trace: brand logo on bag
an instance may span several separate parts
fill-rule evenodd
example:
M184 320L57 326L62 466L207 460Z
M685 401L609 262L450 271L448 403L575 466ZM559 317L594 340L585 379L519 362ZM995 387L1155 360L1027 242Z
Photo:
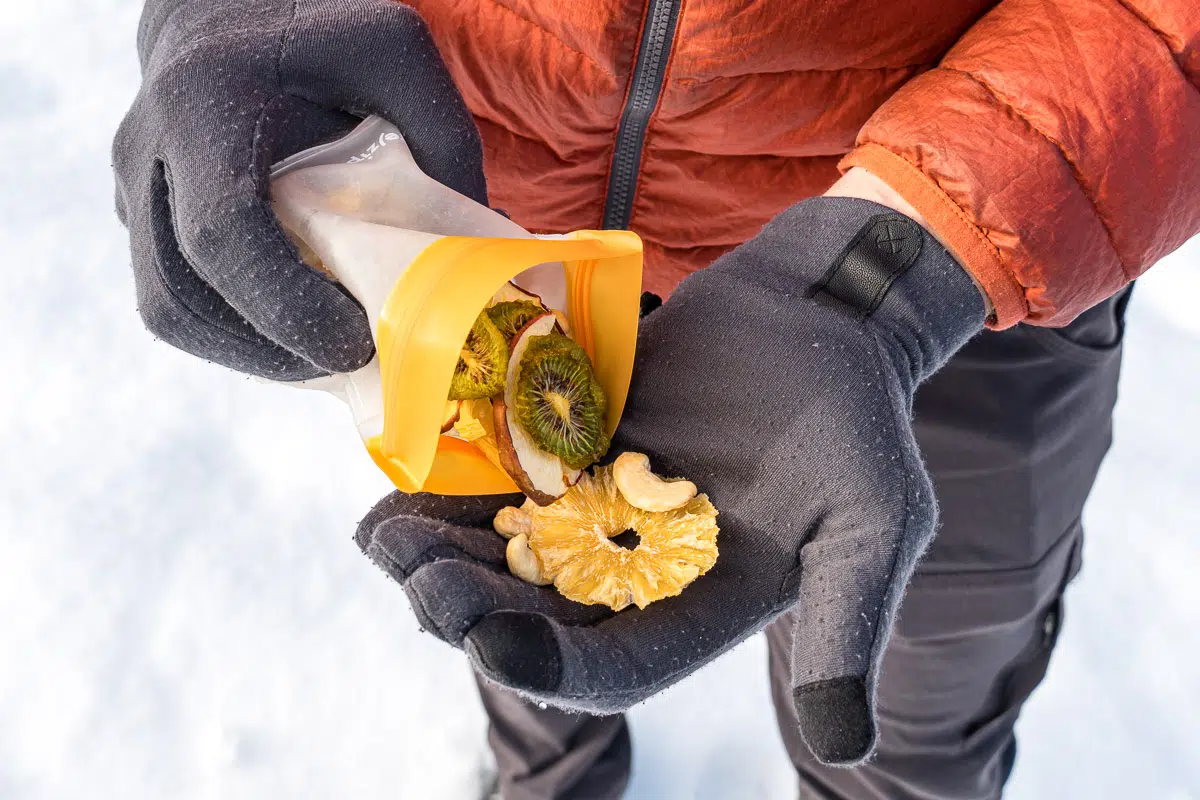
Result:
M396 133L392 132L385 132L380 135L377 141L372 143L365 151L349 159L346 163L357 163L372 159L376 153L390 142L399 140L400 136Z

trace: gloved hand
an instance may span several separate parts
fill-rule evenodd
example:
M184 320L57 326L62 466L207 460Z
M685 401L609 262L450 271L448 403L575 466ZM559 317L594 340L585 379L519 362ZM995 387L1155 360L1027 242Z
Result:
M363 366L374 352L366 313L339 285L301 263L272 213L268 195L268 167L291 154L348 132L360 118L376 113L399 126L420 168L438 181L486 204L480 136L423 22L413 9L385 0L147 0L138 36L144 82L113 143L117 211L130 233L139 309L149 330L185 351L245 372L281 380L298 380Z
M360 546L405 587L424 628L468 653L475 667L488 679L550 704L601 713L621 711L681 679L751 635L789 608L799 606L792 660L794 696L803 735L816 756L825 763L853 764L869 756L875 744L874 697L878 668L904 588L935 530L936 502L910 426L914 389L984 325L984 300L972 280L928 233L909 218L864 200L822 197L799 204L770 223L760 235L684 281L664 306L643 320L634 383L611 453L632 450L648 453L656 473L688 476L719 509L718 563L679 596L620 614L576 603L507 575L501 537L485 532L494 511L514 498L451 498L391 496L374 509L357 531Z

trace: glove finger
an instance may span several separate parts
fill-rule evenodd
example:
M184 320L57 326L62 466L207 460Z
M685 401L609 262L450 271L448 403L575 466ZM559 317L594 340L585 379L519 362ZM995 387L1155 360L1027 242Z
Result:
M417 569L404 585L414 609L423 626L440 638L456 646L462 646L466 634L483 618L500 613L543 619L549 616L583 626L611 613L604 607L578 604L564 598L551 587L539 587L525 582L503 571L463 560L436 560ZM538 659L544 655L553 658L554 650L543 651L536 648L522 652L528 657Z
M478 130L424 22L415 10L388 0L355 0L341 4L336 19L330 20L298 12L293 52L306 54L303 60L285 57L280 61L284 84L299 87L308 98L330 107L342 108L363 116L377 114L395 124L401 131L417 165L430 177L486 206L487 196L482 166L482 148ZM355 59L347 58L343 47L329 43L355 42Z
M758 631L785 609L775 599L746 591L760 576L764 563L745 563L732 558L718 563L679 596L661 600L643 609L632 608L602 617L591 625L581 625L571 619L509 611L487 615L468 633L466 649L480 672L493 681L551 705L602 714L621 712L680 680ZM732 530L721 533L733 542L738 533ZM769 578L773 586L782 579Z
M301 261L270 207L267 172L271 163L287 155L286 150L335 134L346 126L343 112L329 112L294 97L278 96L262 105L256 124L205 126L193 136L176 138L167 149L172 206L179 248L197 275L260 334L314 365L320 373L352 371L366 363L375 351L366 313L341 285Z
M176 236L167 164L159 159L152 168L148 186L144 191L147 212L131 226L132 253L139 312L147 328L158 338L180 349L230 368L276 379L300 380L315 377L321 373L313 364L262 335L197 274L182 253Z
M399 516L385 520L375 527L364 551L400 582L404 582L422 566L439 560L454 559L473 561L498 569L504 568L506 540L488 529L461 526L425 517Z
M447 496L425 493L410 494L397 491L386 496L376 504L358 526L355 539L361 549L365 549L370 542L377 527L392 518L402 516L431 518L467 528L492 530L492 521L498 511L505 506L519 506L525 501L521 494L480 496Z
M878 669L905 588L919 558L932 536L936 515L931 486L922 471L907 477L922 488L913 493L898 524L884 528L826 529L801 550L802 566L791 662L793 698L802 735L816 757L825 764L852 765L869 758L875 748L876 732L874 705Z

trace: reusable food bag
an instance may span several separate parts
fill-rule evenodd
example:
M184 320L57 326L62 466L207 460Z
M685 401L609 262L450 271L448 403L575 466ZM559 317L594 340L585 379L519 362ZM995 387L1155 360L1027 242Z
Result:
M629 231L579 231L565 235L534 236L510 220L431 179L418 168L399 130L381 118L369 117L345 138L300 153L273 166L270 191L275 213L307 263L339 281L366 309L378 352L370 363L354 372L294 384L328 391L347 401L370 456L401 491L459 495L518 492L516 484L479 445L442 428L448 392L463 343L482 309L514 286L539 297L544 306L565 316L571 337L586 351L608 400L605 423L610 436L619 422L632 373L641 289L642 247L639 237Z

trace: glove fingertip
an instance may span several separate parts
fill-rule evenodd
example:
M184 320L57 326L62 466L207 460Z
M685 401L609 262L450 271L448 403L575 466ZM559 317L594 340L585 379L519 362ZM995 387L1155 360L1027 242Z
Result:
M848 676L800 686L792 691L802 736L817 759L824 764L834 766L853 766L866 760L873 752L875 744L875 728L869 703L866 683L862 677Z
M562 660L557 638L548 619L540 615L508 611L501 611L487 615L468 632L466 639L466 650L485 676L517 690L540 694L554 693L560 685L562 672Z
M375 507L358 523L353 537L356 544L364 554L368 554L368 550L374 539L376 528L388 517L380 512L380 506L385 504L382 502Z
M445 560L471 559L470 555L441 533L444 523L420 517L404 516L386 520L375 527L366 553L376 560L385 559L389 566L389 572L393 572L403 582L426 565Z
M462 647L465 636L476 625L477 621L496 607L497 599L493 589L480 574L477 566L462 560L462 554L447 546L437 546L438 553L427 552L418 563L414 562L407 565L410 571L402 582L422 627L455 647Z
M352 373L368 364L376 353L369 318L359 303L343 285L333 281L332 291L312 306L312 329L324 332L305 342L305 356L321 369L333 373Z

